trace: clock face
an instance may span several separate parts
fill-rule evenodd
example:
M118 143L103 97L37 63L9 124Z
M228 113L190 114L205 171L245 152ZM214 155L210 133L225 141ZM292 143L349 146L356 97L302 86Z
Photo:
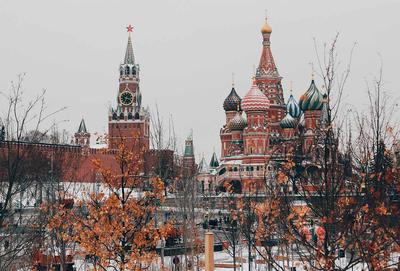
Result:
M128 92L129 91L125 91L120 94L120 100L123 105L131 105L133 101L133 97L132 93Z

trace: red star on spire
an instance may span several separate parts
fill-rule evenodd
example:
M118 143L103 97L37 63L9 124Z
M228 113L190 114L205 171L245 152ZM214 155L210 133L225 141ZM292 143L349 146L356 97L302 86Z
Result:
M133 32L133 25L132 27L130 23L126 28L127 28L127 32Z

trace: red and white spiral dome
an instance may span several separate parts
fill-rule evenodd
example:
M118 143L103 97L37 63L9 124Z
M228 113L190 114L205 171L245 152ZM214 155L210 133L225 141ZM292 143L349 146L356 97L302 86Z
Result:
M270 105L269 100L261 91L258 87L253 79L253 83L250 89L243 99L242 98L241 105L242 109L246 112L255 111L266 111L269 107Z

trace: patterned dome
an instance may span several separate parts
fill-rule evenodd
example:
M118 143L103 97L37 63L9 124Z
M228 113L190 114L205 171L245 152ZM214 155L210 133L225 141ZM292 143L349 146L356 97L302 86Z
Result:
M232 86L232 89L230 93L226 98L224 101L223 106L224 110L227 111L234 111L238 110L238 105L240 110L241 99Z
M313 79L309 88L300 98L300 102L299 103L301 110L305 111L312 110L320 110L322 106L323 97L321 93L317 88Z
M280 124L281 128L285 129L286 128L295 128L297 124L297 120L288 113L287 113L285 117L281 120Z
M266 111L269 107L269 102L268 98L264 95L258 87L255 82L255 80L253 80L253 82L252 86L246 95L243 99L241 104L242 108L245 112L252 111Z
M291 94L288 100L286 107L287 113L291 115L294 118L298 118L301 116L302 112L299 105L295 99L294 98L292 94Z
M235 116L231 120L228 124L228 128L233 131L236 130L242 130L247 126L247 122L245 118L242 116L240 112L237 112Z

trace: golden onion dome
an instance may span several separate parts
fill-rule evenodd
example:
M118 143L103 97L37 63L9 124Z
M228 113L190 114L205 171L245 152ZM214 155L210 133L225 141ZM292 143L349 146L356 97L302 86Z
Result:
M261 29L261 33L265 34L266 33L271 33L272 31L272 30L271 26L267 23L267 19L265 19L265 21Z

